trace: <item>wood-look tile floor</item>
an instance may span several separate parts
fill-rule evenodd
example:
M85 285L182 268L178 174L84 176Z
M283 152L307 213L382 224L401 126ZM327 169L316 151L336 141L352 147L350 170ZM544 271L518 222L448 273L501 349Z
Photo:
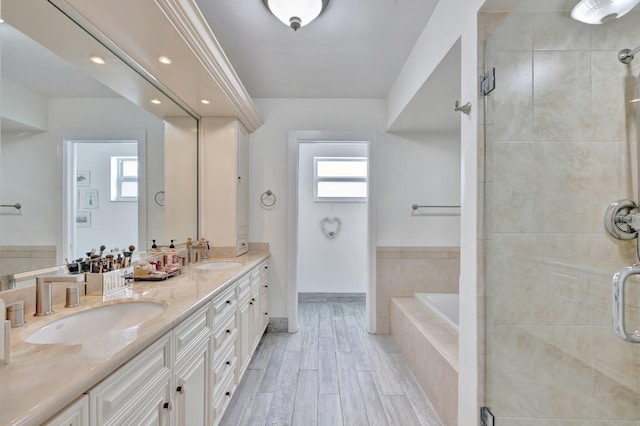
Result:
M226 426L250 425L333 426L384 425L405 426L442 424L390 335L369 335L365 330L365 303L299 303L299 332L294 334L280 333L265 333L220 424Z

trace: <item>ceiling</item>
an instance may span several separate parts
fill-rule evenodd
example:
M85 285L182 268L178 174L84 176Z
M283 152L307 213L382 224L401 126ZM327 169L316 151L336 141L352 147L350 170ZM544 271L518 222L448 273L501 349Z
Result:
M265 8L261 0L244 0L241 8L236 0L195 0L251 97L258 98L385 98L410 52L439 0L331 0L324 14L308 25L295 32L283 24Z

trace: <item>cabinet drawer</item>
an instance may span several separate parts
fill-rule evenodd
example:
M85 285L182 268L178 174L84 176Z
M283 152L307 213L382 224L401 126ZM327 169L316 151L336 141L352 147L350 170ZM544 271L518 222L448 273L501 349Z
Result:
M186 320L181 323L175 330L175 343L176 359L181 359L188 350L202 341L206 340L211 330L210 326L211 322L210 318L211 314L210 306L207 304Z
M162 383L170 381L172 364L171 347L171 332L138 355L91 390L89 392L91 410L92 424L100 425L112 423L133 410L145 401L148 395Z
M219 295L214 298L211 303L212 309L212 318L214 324L220 321L227 313L235 310L236 302L237 302L236 295L236 285L231 285L226 289Z
M251 281L250 274L247 274L240 279L237 284L237 298L239 302L246 298L251 290Z
M229 375L235 378L235 373L237 362L237 358L233 350L233 344L231 350L224 353L214 365L212 372L212 378L213 394L214 398L223 390L225 382L227 383Z
M237 333L236 320L234 313L232 313L227 317L217 326L215 328L213 332L213 338L214 360L219 349L220 349L228 344L227 342L232 341L236 338Z
M221 383L219 390L215 395L213 399L214 424L218 424L222 417L226 408L229 403L235 392L236 387L234 381L234 375L230 374L229 376L225 378L225 381Z

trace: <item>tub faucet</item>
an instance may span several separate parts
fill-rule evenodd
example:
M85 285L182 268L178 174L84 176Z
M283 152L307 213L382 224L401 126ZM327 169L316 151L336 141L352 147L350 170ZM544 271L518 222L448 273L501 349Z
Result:
M79 274L77 275L61 275L38 277L36 279L36 309L35 316L41 316L48 315L53 313L52 304L52 282L78 283L84 281L84 274Z

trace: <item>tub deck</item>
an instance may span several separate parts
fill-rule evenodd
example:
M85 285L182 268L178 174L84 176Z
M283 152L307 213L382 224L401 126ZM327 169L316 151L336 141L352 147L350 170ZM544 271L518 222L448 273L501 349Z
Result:
M426 394L443 422L448 425L457 425L458 378L458 334L450 327L413 297L391 298L390 315L390 332Z

